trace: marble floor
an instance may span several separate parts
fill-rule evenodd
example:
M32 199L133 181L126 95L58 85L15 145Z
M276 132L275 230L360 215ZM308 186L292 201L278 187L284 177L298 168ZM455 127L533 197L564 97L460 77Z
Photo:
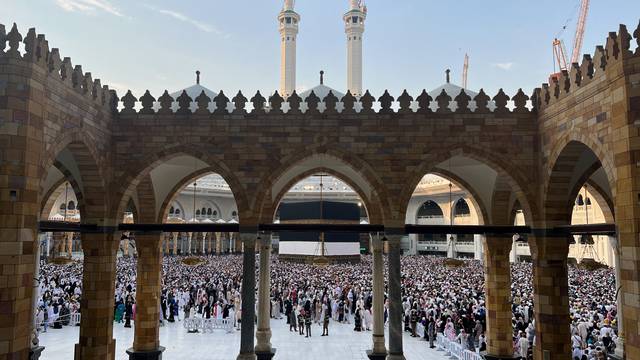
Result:
M272 320L272 346L278 349L274 359L289 360L323 360L327 359L362 360L367 359L365 351L371 348L371 332L353 332L353 325L336 323L332 322L329 329L330 337L321 337L322 330L320 326L314 324L311 339L289 331L285 320ZM206 334L188 334L180 321L160 328L160 343L166 348L162 359L201 360L235 360L240 344L240 331L228 334L221 330ZM65 327L61 329L49 329L47 333L41 333L40 342L45 348L41 360L64 360L73 359L74 344L78 342L79 327ZM428 348L428 342L411 337L406 332L403 341L406 360L447 360L443 353ZM122 324L114 324L114 337L116 341L116 360L128 359L125 351L133 342L134 328L124 328Z

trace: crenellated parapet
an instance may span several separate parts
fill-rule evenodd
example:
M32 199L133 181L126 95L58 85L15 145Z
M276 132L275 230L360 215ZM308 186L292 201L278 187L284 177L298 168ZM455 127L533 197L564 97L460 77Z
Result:
M541 88L536 88L532 97L532 102L535 109L545 109L562 100L575 94L581 89L587 88L593 83L598 83L606 80L605 77L608 71L614 76L624 76L624 63L629 60L640 57L640 23L631 35L624 24L620 24L618 32L609 32L604 46L600 45L596 46L593 56L585 53L581 63L572 63L569 71L563 71L558 79L553 79L552 83L544 83ZM636 46L635 52L632 48L632 39L635 39Z
M100 79L93 79L91 72L84 72L81 65L73 65L70 57L62 57L58 48L50 48L44 34L37 34L36 28L30 28L25 36L20 33L15 22L8 33L4 24L0 24L0 61L12 62L17 64L21 63L37 65L46 76L46 81L58 81L99 106L112 112L116 111L118 97L115 91L102 83Z
M491 97L482 90L472 98L463 90L456 94L447 94L444 90L434 99L425 90L414 99L406 90L396 99L387 91L377 98L368 91L361 97L354 97L349 90L342 98L336 97L331 91L322 100L312 91L304 100L294 91L286 100L277 91L266 98L258 91L249 101L240 90L231 100L221 90L215 98L211 99L203 92L193 100L184 90L175 100L167 90L157 99L147 90L138 100L130 90L121 98L120 115L125 116L137 114L144 115L192 115L208 115L213 117L229 115L240 115L281 114L285 116L311 115L366 114L406 114L411 113L427 115L456 114L495 114L530 113L529 97L521 89L511 98L501 88L496 95ZM171 107L174 103L179 104L176 111ZM246 108L248 103L252 104L250 108ZM320 111L320 103L324 105ZM159 103L159 108L155 105Z

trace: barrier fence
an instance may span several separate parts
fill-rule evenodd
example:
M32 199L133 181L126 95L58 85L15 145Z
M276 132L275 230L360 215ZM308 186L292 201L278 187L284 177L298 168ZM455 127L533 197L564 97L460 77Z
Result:
M476 352L464 349L462 345L454 341L449 340L442 334L437 334L436 341L437 345L437 349L444 351L446 355L459 360L483 360L482 356Z
M199 332L208 333L212 332L217 329L225 330L228 334L229 333L233 332L234 325L234 321L230 318L222 319L213 319L215 318L207 319L195 317L190 318L184 319L183 324L184 328L191 332Z
M62 326L79 326L81 321L81 313L77 312L62 316L58 316L55 320L50 320L52 319L47 320L48 326L53 328L55 322L59 322ZM44 327L44 320L39 323L39 327ZM68 318L68 323L66 322Z

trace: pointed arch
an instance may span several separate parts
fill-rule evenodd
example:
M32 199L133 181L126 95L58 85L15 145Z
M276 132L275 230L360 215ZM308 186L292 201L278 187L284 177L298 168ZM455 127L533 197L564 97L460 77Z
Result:
M50 148L46 150L41 162L40 185L42 194L49 190L43 189L47 175L52 167L58 168L72 185L76 194L78 202L77 206L81 214L82 222L103 224L104 220L108 217L107 212L109 200L106 189L108 185L104 182L106 165L104 158L94 146L97 142L92 135L81 129L74 129L65 132L52 142ZM46 200L40 199L41 202Z
M250 214L251 210L250 203L243 186L227 165L218 157L208 154L201 149L186 145L174 145L152 154L137 162L132 166L126 169L117 181L119 192L114 195L119 200L114 211L118 214L122 214L127 199L133 196L136 188L143 178L151 173L151 171L168 161L179 156L188 156L196 159L207 165L205 165L194 170L193 174L201 174L205 172L211 172L216 173L223 177L229 186L234 196L236 203L241 214ZM167 209L166 204L166 199L158 210L157 220L164 214Z
M429 173L445 178L460 189L469 194L468 200L472 203L472 207L476 210L478 217L478 224L483 225L489 221L489 214L486 206L483 202L477 191L467 182L456 174L444 169L438 168ZM449 205L453 207L453 204Z
M436 174L440 173L449 178L455 174L448 170L443 169L442 164L449 160L457 157L470 159L478 162L496 173L498 178L504 180L515 197L523 205L523 210L530 220L539 215L537 208L537 197L536 187L532 185L531 175L527 176L524 172L525 170L521 165L513 163L512 157L505 156L485 149L467 145L454 145L454 146L425 154L415 170L408 177L405 187L399 197L401 206L406 209L413 192L424 175L431 173ZM484 224L494 223L488 208L480 199L478 190L468 185L460 188L466 188L472 196L471 199L476 201L473 205L477 204L484 218ZM457 176L460 183L465 179Z
M543 207L547 226L564 225L570 224L575 201L581 188L598 169L603 168L607 177L612 194L615 196L615 178L613 173L607 171L607 157L597 153L603 149L592 149L589 145L577 140L570 140L559 150L551 163L549 175L545 180Z
M257 209L259 209L258 221L272 223L278 205L288 190L298 182L318 172L322 172L332 175L348 184L352 189L358 193L364 204L371 223L382 223L391 216L387 200L384 194L384 188L368 165L352 155L342 153L337 150L320 147L280 160L281 165L261 182L262 185L258 191Z
M182 211L184 212L182 205L178 203L177 198L184 187L200 178L209 174L217 174L223 177L224 181L228 181L224 177L216 172L214 168L208 167L209 168L204 168L192 173L177 181L176 183L165 198L159 210L158 216L156 220L159 223L167 222L166 221L169 214L169 210L172 204L177 203ZM206 200L214 205L218 212L218 216L221 216L221 210L218 205L211 201ZM236 195L232 188L231 192L237 205L238 206ZM240 219L242 216L242 212L239 217ZM182 213L183 217L186 214Z
M418 208L416 214L416 219L423 217L444 217L444 213L442 209L435 201L429 199L423 202Z

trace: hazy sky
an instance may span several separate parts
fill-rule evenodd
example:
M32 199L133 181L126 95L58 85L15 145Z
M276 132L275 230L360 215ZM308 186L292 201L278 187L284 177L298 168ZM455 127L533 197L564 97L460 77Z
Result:
M173 91L192 85L195 81L194 70L202 71L202 84L214 91L222 89L229 95L240 89L247 95L259 90L271 93L279 87L280 43L276 18L284 1L274 0L174 0L0 0L0 22L9 27L16 21L23 36L31 26L47 36L50 46L60 48L61 56L70 56L74 65L80 64L96 78L118 90L120 96L130 87L138 97L147 88L157 97L165 89ZM415 96L424 88L432 89L444 82L444 69L451 68L453 82L460 83L465 51L470 55L469 88L476 90L482 87L493 95L502 87L511 95L521 86L528 94L547 79L553 70L552 39L567 24L563 37L570 54L576 24L579 0L438 0L367 0L368 14L364 39L364 86L378 96L387 88L396 98L405 87ZM317 85L319 69L326 70L325 83L343 92L346 86L346 41L341 17L348 7L349 0L297 0L295 9L301 16L298 50L297 87L302 90ZM592 0L582 52L592 53L596 45L604 44L608 31L617 31L619 23L627 24L630 34L637 27L640 16L640 0Z

